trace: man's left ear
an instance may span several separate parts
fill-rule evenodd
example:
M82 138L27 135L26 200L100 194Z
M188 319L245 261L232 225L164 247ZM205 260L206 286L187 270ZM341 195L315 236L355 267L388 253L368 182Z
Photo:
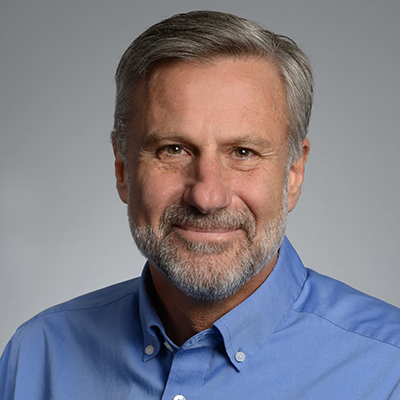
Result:
M305 165L308 159L310 150L310 144L307 138L301 143L302 155L299 159L294 162L290 168L288 182L288 212L292 211L296 205L301 193L301 187L303 182L305 170Z

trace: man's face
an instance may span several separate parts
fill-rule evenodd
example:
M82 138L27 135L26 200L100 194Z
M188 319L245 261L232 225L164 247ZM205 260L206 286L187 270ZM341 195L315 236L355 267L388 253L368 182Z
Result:
M223 58L208 64L196 65L184 62L174 62L159 66L136 88L134 110L130 124L126 165L117 155L116 165L117 185L122 200L127 202L131 229L138 247L149 259L152 268L159 268L179 288L192 297L213 300L226 297L235 292L262 268L276 254L284 235L287 214L296 204L300 191L306 157L290 168L287 164L285 94L277 71L267 61L250 58L245 59Z

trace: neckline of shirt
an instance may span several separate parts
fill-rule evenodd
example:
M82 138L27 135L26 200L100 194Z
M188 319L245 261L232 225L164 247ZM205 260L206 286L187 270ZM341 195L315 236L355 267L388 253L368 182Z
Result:
M306 278L307 273L299 257L287 238L285 237L282 243L278 260L271 274L261 286L248 298L214 323L212 328L201 332L191 338L180 347L176 346L167 336L162 323L147 294L145 282L149 275L147 263L142 273L139 292L140 316L144 341L143 346L143 361L147 361L157 356L165 341L174 352L186 350L195 346L215 346L223 342L228 358L239 372L245 367L246 363L268 339L277 328L292 307L300 292ZM145 350L149 345L155 349L151 354L146 354Z

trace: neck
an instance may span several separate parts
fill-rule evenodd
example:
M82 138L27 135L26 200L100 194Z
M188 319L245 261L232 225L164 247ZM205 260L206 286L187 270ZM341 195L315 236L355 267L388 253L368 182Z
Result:
M149 263L150 271L154 290L149 290L149 294L153 304L163 324L167 335L176 345L180 346L184 343L191 337L204 330L211 328L214 322L230 311L256 291L261 284L265 281L271 272L277 260L277 255L257 274L253 277L235 293L227 298L214 301L200 301L192 298L186 295L179 289L156 267L151 263Z

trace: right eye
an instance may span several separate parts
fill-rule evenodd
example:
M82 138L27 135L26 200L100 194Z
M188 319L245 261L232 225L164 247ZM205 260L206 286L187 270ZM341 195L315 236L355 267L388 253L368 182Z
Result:
M181 156L185 156L189 154L185 149L183 146L175 144L169 144L171 145L166 145L161 147L158 152L159 157L164 158Z
M169 146L165 146L164 150L169 154L171 155L175 155L182 154L184 151L182 147L178 145L167 145Z

